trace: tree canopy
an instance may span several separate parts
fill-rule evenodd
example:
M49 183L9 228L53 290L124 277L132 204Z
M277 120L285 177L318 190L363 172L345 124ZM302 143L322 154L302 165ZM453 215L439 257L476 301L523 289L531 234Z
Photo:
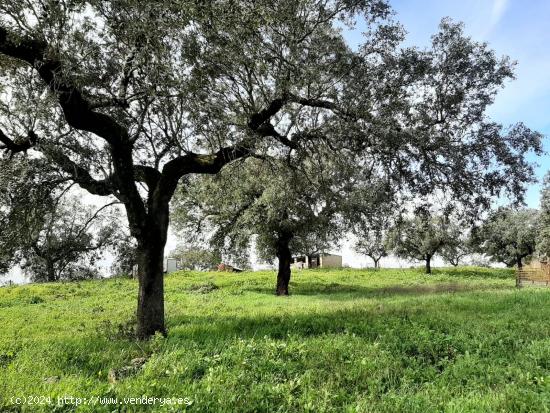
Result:
M403 212L403 204L405 200L391 188L387 186L382 182L364 182L360 175L352 187L342 210L346 224L346 228L354 236L355 240L353 247L356 252L370 257L373 261L375 268L380 268L380 260L390 254L389 236L392 229L400 220Z
M116 245L122 232L118 214L107 205L96 208L84 205L70 192L72 185L53 170L46 168L40 159L18 159L7 162L0 159L0 221L2 228L0 235L1 266L5 269L17 263L33 281L52 281L88 278L100 275L98 270L94 268L94 264L108 248Z
M538 230L539 218L539 211L531 209L525 209L515 210L511 208L501 208L491 213L483 223L477 228L475 228L474 235L479 251L489 256L493 261L503 263L509 267L515 266L522 267L525 259L530 257L536 252L536 242Z
M226 256L238 257L248 253L253 237L258 257L271 262L275 256L279 261L279 278L290 276L290 255L309 255L327 250L342 234L343 227L339 214L348 181L343 168L336 168L337 162L322 161L317 158L322 167L316 162L304 162L299 169L282 162L267 161L252 158L240 163L229 166L215 177L198 179L191 185L184 185L175 200L175 223L188 238L194 234L204 234L214 248L224 251ZM288 294L288 279L281 288L285 290L282 294Z
M451 241L453 235L450 230L449 220L447 216L438 214L431 213L425 210L419 210L415 217L402 219L391 231L389 244L390 244L394 253L399 257L425 262L425 270L427 274L431 274L431 261L436 254L446 245Z
M544 178L543 185L541 192L540 211L538 229L538 233L536 241L537 247L537 253L540 258L546 259L550 258L550 173L547 173Z
M206 246L196 245L180 245L170 253L170 257L178 259L180 262L181 269L188 270L196 270L200 271L211 270L217 267L221 262L222 258L219 250L207 248Z

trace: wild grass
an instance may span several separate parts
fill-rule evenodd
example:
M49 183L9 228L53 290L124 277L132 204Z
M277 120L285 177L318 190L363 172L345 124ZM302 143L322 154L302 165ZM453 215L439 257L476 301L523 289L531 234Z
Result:
M56 283L0 288L0 411L56 412L171 411L225 412L549 412L550 408L550 288L515 289L512 271L497 269L460 268L439 270L429 277L416 270L308 270L294 271L290 297L274 297L275 273L270 271L242 274L183 272L166 276L166 309L169 336L138 343L132 337L137 285L135 281L122 279L69 283ZM57 404L57 397L139 397L143 396L188 398L193 404L173 406ZM30 396L51 397L51 404L15 405L10 398ZM125 371L125 376L112 380L113 372ZM142 365L131 367L137 358Z

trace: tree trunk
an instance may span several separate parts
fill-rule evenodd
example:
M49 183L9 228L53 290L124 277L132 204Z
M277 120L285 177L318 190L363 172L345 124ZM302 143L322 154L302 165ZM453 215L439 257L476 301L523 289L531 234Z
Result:
M380 268L380 264L379 266L380 257L379 259L372 258L374 262L374 269L376 270Z
M520 271L523 268L522 257L518 256L516 259L517 263L517 266Z
M426 265L425 270L426 274L431 274L431 256L429 255L427 256L426 257Z
M144 231L138 239L138 272L139 288L137 314L137 335L139 339L146 339L158 332L166 335L164 311L164 250L167 239L169 216L168 202L152 198L150 202L149 211L149 219L144 227Z
M164 289L163 282L164 246L154 245L150 244L146 246L140 246L138 250L138 272L139 288L137 314L137 337L144 340L158 332L165 334L164 313Z
M47 280L48 282L52 282L57 281L57 275L56 277L54 262L48 259L46 259L46 274Z
M291 274L291 252L289 246L290 241L291 237L287 236L283 236L279 238L277 245L277 252L276 252L279 263L278 268L276 291L276 295L281 296L289 296L289 285Z

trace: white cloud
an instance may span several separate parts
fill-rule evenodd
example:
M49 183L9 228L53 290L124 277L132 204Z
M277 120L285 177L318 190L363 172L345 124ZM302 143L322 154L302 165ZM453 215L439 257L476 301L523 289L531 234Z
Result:
M486 29L485 33L486 35L492 31L499 23L505 13L507 8L508 8L509 0L493 0L489 23Z

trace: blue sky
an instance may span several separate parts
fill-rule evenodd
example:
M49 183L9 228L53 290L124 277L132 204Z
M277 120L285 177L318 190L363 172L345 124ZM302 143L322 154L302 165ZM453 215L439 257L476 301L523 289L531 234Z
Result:
M521 121L531 128L550 137L550 31L548 27L550 23L550 1L545 0L390 0L397 17L408 33L406 44L424 47L429 45L431 35L435 33L441 18L449 16L455 20L464 22L466 34L479 41L486 41L499 55L507 55L517 61L516 80L511 82L500 92L488 113L490 117L506 126ZM540 180L550 168L550 155L540 157L530 156L531 161L538 163L537 176ZM526 201L529 207L538 207L539 199L540 185L531 185L527 190ZM356 32L346 34L351 43L359 42L361 26ZM546 139L544 143L545 150L550 152L550 139Z

